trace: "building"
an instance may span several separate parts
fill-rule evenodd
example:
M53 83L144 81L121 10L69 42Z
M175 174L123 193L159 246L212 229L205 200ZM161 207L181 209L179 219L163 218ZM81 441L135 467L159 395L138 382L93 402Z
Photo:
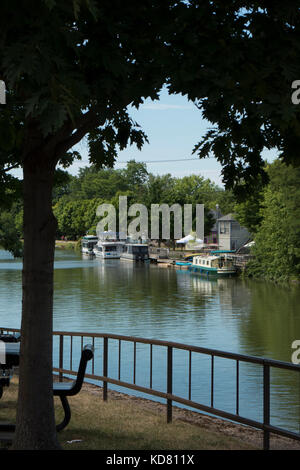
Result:
M209 234L204 237L204 243L207 244L218 244L218 225L217 221L221 216L221 212L219 211L219 207L217 203L216 208L216 210L210 210L209 213L215 222L212 228L211 229Z
M251 239L251 235L246 228L241 226L238 221L234 218L234 214L228 214L217 219L218 233L218 244L220 250L237 250Z

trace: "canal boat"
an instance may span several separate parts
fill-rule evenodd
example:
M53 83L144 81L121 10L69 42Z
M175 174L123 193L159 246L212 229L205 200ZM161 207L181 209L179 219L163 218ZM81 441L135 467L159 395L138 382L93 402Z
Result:
M195 256L190 267L188 268L190 272L208 276L226 277L230 277L236 274L236 269L232 261L226 258L226 256Z
M95 256L104 259L119 259L123 250L124 242L119 241L99 240L95 247L94 248L93 253L94 251Z
M87 235L83 237L81 241L81 252L84 254L93 254L93 250L98 241L98 237L97 236Z
M127 260L136 262L137 261L147 262L150 260L149 255L149 248L147 244L137 243L125 243L123 247L123 250L121 254L121 260Z

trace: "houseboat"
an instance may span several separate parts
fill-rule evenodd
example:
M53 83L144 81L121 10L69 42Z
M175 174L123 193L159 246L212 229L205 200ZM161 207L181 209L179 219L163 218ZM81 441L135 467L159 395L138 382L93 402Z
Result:
M81 252L85 254L93 254L93 250L98 241L98 237L97 236L87 235L83 237L81 243Z
M149 249L148 245L140 243L125 243L123 247L123 250L121 254L121 260L138 261L146 262L149 261Z
M99 240L93 250L96 257L102 258L105 259L116 259L120 258L123 249L124 243L120 241Z
M230 277L236 274L236 269L231 260L226 259L226 256L194 256L192 263L188 268L190 272L200 274L207 276Z

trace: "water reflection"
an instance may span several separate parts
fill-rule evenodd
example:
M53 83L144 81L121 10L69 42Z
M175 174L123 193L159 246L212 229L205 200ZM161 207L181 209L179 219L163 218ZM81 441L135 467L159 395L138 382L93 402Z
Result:
M300 339L300 290L298 286L291 288L277 286L272 284L236 279L221 279L209 280L182 270L161 268L151 265L140 265L120 260L104 260L81 256L72 251L57 250L55 260L54 291L54 330L102 332L169 340L228 351L289 361L291 357L291 344L296 339ZM0 255L0 326L19 327L21 314L21 277L22 263L1 250ZM300 378L288 372L277 370L272 373L272 418L275 425L283 416L291 429L299 430L299 400ZM244 365L240 372L240 389L241 393L240 408L241 414L256 418L262 411L262 372L255 367ZM219 360L216 364L216 406L221 405L228 411L234 411L235 401L235 369L231 361ZM193 366L197 379L194 380L193 393L205 400L209 400L210 367L205 358L194 359ZM174 386L175 393L186 388L186 380L179 375L186 369L186 358L182 355L177 358L178 366ZM139 367L143 373L146 364L141 351ZM126 363L123 368L126 375Z

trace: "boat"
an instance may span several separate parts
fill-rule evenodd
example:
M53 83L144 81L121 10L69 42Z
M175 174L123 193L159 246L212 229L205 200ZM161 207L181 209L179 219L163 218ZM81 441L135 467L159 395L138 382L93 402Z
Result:
M147 244L137 243L125 243L123 247L123 250L121 254L121 260L138 261L146 262L150 260L149 255L149 248Z
M81 252L85 254L93 254L93 250L98 241L98 237L96 236L91 235L87 235L83 237L81 243Z
M195 273L207 276L230 277L236 274L236 269L232 261L226 258L226 256L215 256L194 256L192 263L188 268L191 273Z
M180 266L190 266L192 263L193 262L187 261L175 261L175 265Z
M124 243L124 242L119 241L99 240L98 241L93 251L96 257L99 257L105 259L119 259L123 249Z

